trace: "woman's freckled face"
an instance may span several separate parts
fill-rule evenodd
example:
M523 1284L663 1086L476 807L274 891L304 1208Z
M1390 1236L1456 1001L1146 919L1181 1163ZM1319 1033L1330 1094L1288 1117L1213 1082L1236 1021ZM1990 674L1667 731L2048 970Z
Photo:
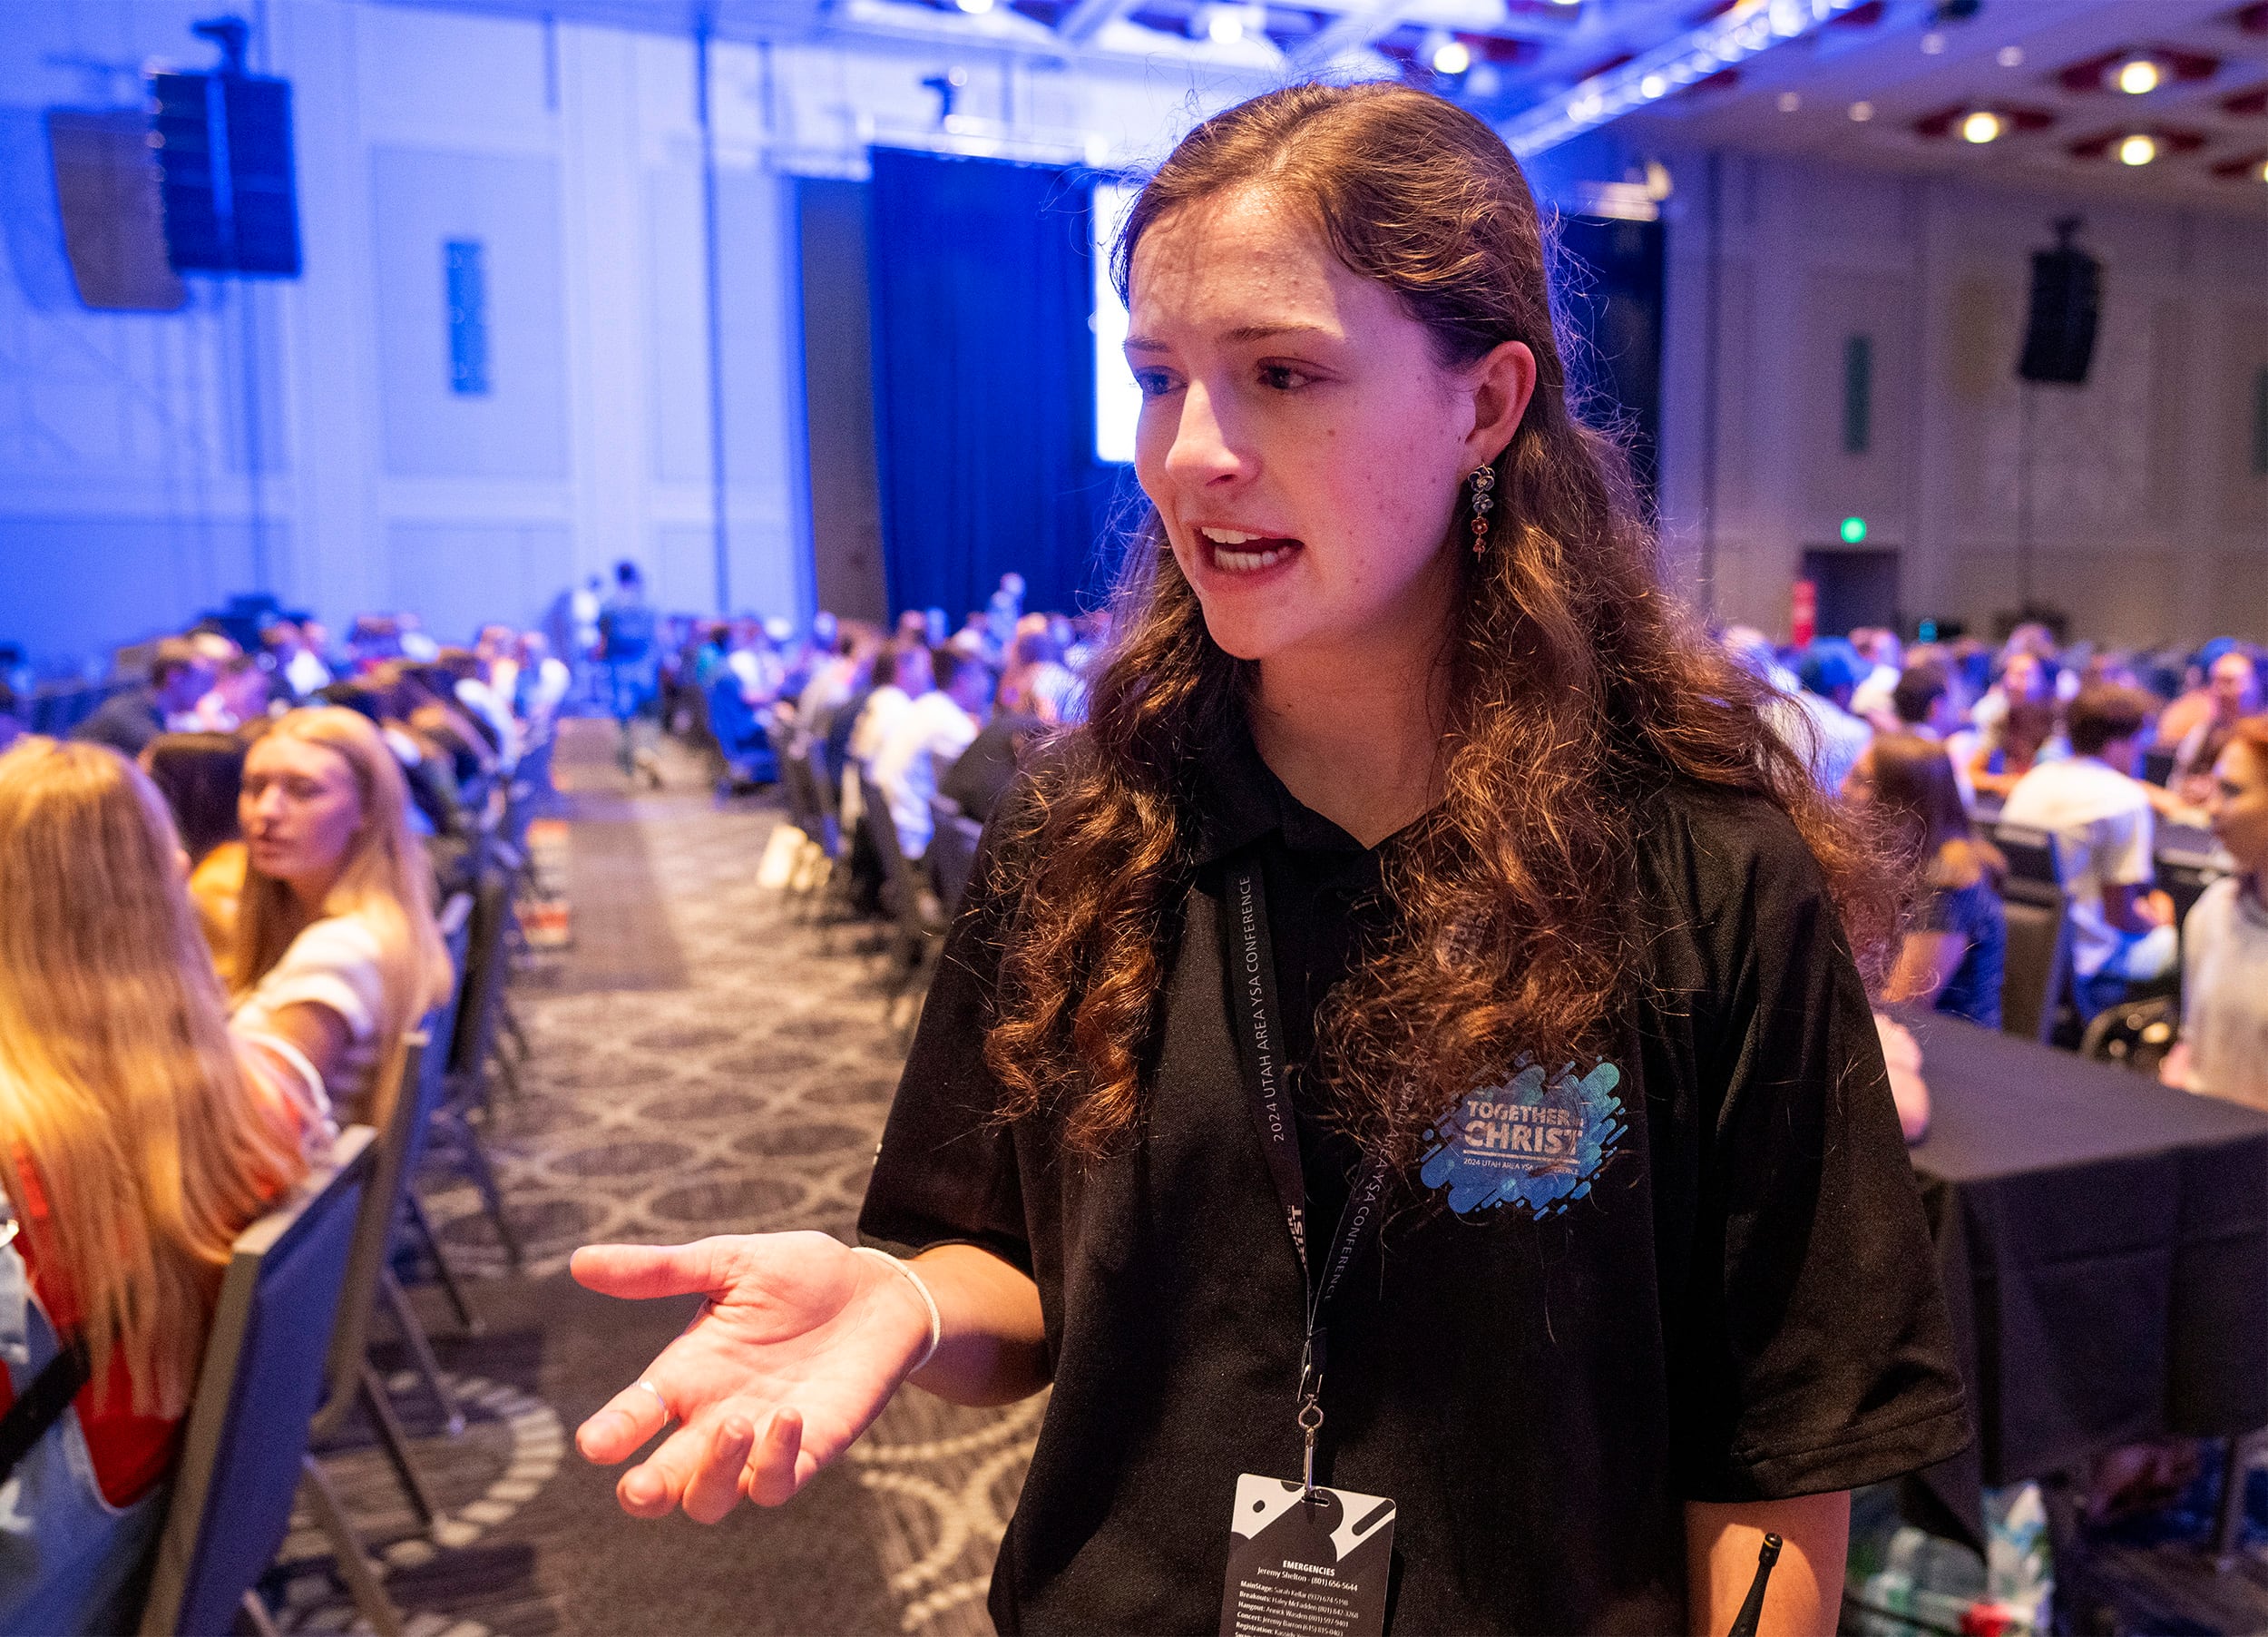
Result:
M1138 478L1160 514L1178 564L1198 594L1213 640L1237 657L1258 661L1307 645L1328 650L1403 618L1440 619L1456 586L1447 546L1473 424L1472 399L1435 359L1429 334L1385 288L1343 267L1303 213L1261 189L1246 189L1162 217L1140 239L1132 265L1129 363L1145 396L1136 448ZM1208 527L1256 536L1220 544L1200 532Z

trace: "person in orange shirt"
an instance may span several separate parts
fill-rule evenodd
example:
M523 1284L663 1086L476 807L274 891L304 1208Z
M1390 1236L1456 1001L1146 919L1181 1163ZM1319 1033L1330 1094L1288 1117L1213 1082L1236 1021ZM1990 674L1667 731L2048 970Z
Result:
M223 995L186 892L187 860L162 798L143 772L107 748L32 737L0 757L0 1188L9 1217L0 1230L0 1412L13 1411L51 1366L79 1385L0 1482L0 1630L73 1632L132 1629L142 1572L161 1521L161 1486L177 1457L180 1426L194 1387L213 1304L234 1237L304 1172L330 1133L321 1086L288 1046L230 1034Z

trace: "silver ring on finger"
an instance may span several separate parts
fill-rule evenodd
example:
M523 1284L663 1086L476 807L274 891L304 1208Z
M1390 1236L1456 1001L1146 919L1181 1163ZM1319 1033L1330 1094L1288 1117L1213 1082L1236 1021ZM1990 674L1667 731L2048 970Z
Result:
M676 1418L661 1391L650 1380L641 1378L634 1386L651 1394L661 1409L664 1426Z

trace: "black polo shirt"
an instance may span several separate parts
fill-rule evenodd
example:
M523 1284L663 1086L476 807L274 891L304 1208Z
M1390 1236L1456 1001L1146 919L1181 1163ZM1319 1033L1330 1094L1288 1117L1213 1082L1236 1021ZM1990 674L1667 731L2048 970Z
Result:
M1646 994L1616 1025L1611 1074L1476 1091L1483 1120L1447 1146L1513 1169L1453 1171L1428 1209L1397 1218L1347 1278L1333 1314L1318 1480L1396 1501L1393 1632L1665 1632L1686 1630L1685 1501L1751 1501L1850 1488L1948 1458L1969 1436L1931 1255L1865 997L1811 857L1785 816L1761 799L1677 788L1649 805L1637 875L1650 928ZM1312 1119L1313 1088L1303 1074L1315 1006L1383 924L1379 858L1289 796L1237 730L1206 755L1196 870L1170 975L1143 1140L1091 1168L1064 1161L1052 1118L997 1122L998 1088L982 1064L1006 901L977 891L953 929L890 1119L860 1223L868 1240L909 1250L953 1240L983 1246L1033 1275L1042 1303L1054 1394L994 1575L991 1609L1002 1633L1216 1631L1237 1475L1297 1475L1302 1282L1240 1079L1217 912L1225 859L1252 858L1262 870L1316 1231L1334 1222L1353 1156ZM1481 1201L1473 1175L1520 1184Z

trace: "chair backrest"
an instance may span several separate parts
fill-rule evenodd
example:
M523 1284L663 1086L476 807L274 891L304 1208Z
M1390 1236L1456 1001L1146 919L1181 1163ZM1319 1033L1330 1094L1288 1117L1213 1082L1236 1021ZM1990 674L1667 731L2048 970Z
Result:
M2057 841L2052 832L2002 822L1992 827L1992 840L2009 861L2008 885L2019 888L2028 902L2044 902L2044 895L2037 889L2049 889L2060 897L2063 880L2062 864Z
M837 781L831 770L824 740L815 734L806 747L805 760L808 771L809 789L825 831L819 839L831 857L839 857L842 841L840 829L842 806Z
M934 829L930 856L936 890L948 919L956 915L972 877L983 827L963 812L958 803L943 798L933 798L931 804Z
M374 1166L374 1132L356 1126L340 1136L329 1155L284 1202L239 1234L224 1277L191 1411L140 1628L149 1637L232 1632L244 1593L272 1562L286 1533L308 1446L309 1421L324 1389L323 1358L339 1299L357 1213Z
M475 884L467 932L467 945L460 968L459 998L447 1042L446 1072L452 1078L477 1077L484 1070L494 1038L506 971L505 938L512 909L512 880L504 871L493 868L484 871Z
M2068 906L2058 889L2048 902L2010 893L2003 897L2007 929L2002 983L2002 1031L2011 1034L2045 1042L2051 1036L2069 975L2070 945Z
M402 1160L401 1191L406 1192L415 1180L433 1117L446 1093L450 1053L442 1047L454 1045L455 1024L470 979L468 966L474 894L460 892L452 896L438 919L455 979L447 999L430 1011L419 1028L425 1044L418 1057L415 1077L406 1078L402 1093L415 1096L415 1105Z
M318 1435L327 1437L344 1420L358 1395L380 1272L385 1266L409 1176L407 1162L413 1146L422 1147L422 1127L431 1116L422 1096L425 1059L437 1054L423 1027L406 1037L400 1082L386 1125L375 1133L369 1178L356 1220L327 1358L327 1395L316 1416Z
M885 878L885 906L908 930L918 931L922 923L912 870L904 856L894 820L885 798L878 787L863 789L861 820L880 862Z

